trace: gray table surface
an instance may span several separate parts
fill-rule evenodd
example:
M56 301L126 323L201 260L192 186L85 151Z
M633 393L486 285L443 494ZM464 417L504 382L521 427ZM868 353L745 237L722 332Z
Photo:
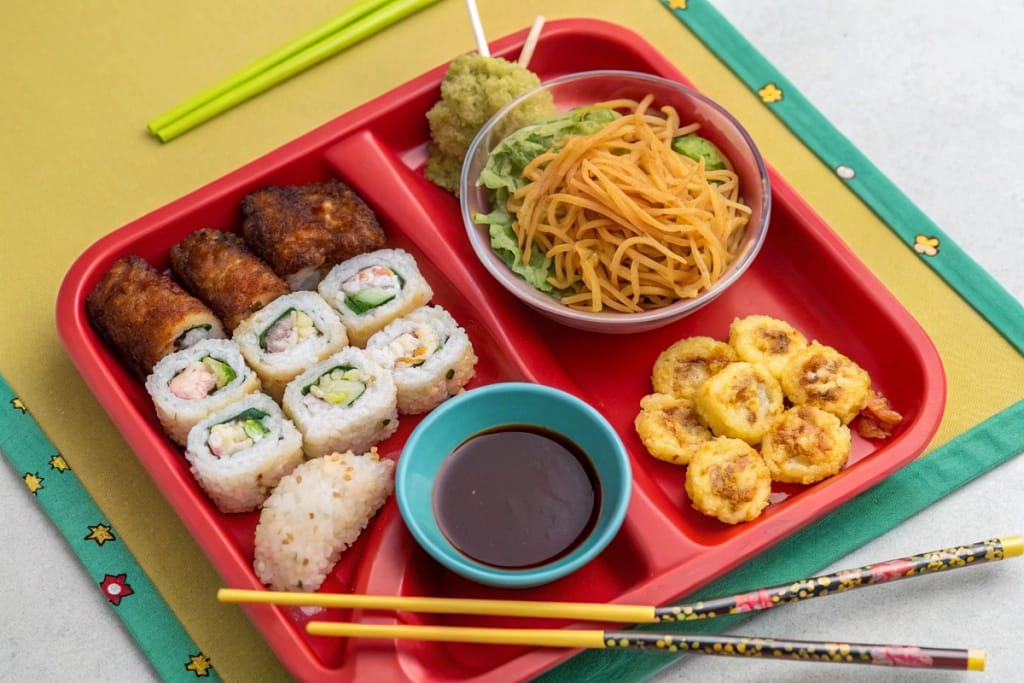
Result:
M716 0L713 4L849 138L925 212L1018 299L1024 301L1024 281L1020 261L1024 175L1019 171L1024 152L1020 125L1023 120L1024 3L1019 0L900 2L865 0L855 2ZM764 636L985 648L989 656L986 673L879 670L875 668L691 656L671 662L655 681L869 681L947 682L965 680L999 682L1021 680L1024 663L1024 565L1018 560L840 595L768 612L743 624L737 631ZM0 569L5 587L3 636L0 640L0 681L155 681L153 670L113 611L11 467L0 467L0 500L5 501L4 523L0 525ZM1024 458L1018 458L983 476L835 564L838 569L1000 535L1024 532ZM32 553L9 552L31 542ZM69 622L90 627L68 629Z

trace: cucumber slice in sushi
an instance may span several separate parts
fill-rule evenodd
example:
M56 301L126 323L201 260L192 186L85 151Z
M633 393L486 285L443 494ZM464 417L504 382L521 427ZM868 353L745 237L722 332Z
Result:
M338 313L347 331L351 344L363 348L369 337L392 321L428 303L434 294L420 271L413 255L401 249L381 249L356 256L333 267L318 287L318 292Z
M303 435L305 451L308 457L317 457L335 452L365 452L395 432L398 427L397 392L392 374L370 351L350 346L307 369L289 383L284 392L282 407Z
M196 481L221 512L227 513L246 512L258 509L280 479L304 461L301 434L273 399L257 391L213 413L194 427L189 433L185 455Z
M205 339L186 349L169 354L159 361L145 381L145 387L153 402L157 416L166 434L178 445L185 446L192 427L212 413L239 400L246 395L261 390L260 377L247 365L238 345L231 340L219 339Z

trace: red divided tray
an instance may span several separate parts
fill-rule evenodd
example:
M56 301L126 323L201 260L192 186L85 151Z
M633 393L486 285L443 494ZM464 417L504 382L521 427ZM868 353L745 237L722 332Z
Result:
M447 308L468 332L481 359L471 387L509 380L536 381L572 392L598 408L621 434L633 459L635 482L626 522L611 547L577 574L540 588L509 592L475 585L444 570L414 543L391 499L320 590L332 592L664 604L685 595L740 564L894 472L922 452L939 425L945 401L945 377L936 349L916 321L782 178L772 170L773 214L767 240L751 270L713 304L669 327L635 336L600 335L562 328L527 309L496 284L473 255L461 221L457 200L422 177L428 131L424 114L437 98L445 64L112 233L95 243L72 265L59 292L56 311L59 334L79 372L229 587L260 588L251 566L256 514L220 514L195 483L180 451L162 434L147 394L99 339L85 316L84 299L116 258L133 252L164 269L169 247L200 227L239 229L241 197L262 186L306 183L337 177L352 185L378 213L391 245L412 251L435 291L434 302ZM683 488L684 469L649 457L632 427L641 396L650 391L650 370L658 353L680 337L703 334L725 340L732 318L759 312L788 320L809 337L833 345L863 366L905 419L895 436L881 443L855 437L849 465L839 475L811 487L776 485L770 507L754 522L730 527L690 510ZM243 608L287 668L298 680L512 681L533 677L573 654L564 650L401 641L340 640L307 636L301 610L262 605ZM530 65L543 78L602 68L638 70L688 82L682 74L641 37L621 27L596 20L573 19L549 22ZM525 625L512 619L332 610L327 618L383 623ZM397 459L415 420L403 417L399 432L379 446L383 456ZM526 31L496 41L494 54L515 58ZM571 626L563 620L530 621L541 627Z

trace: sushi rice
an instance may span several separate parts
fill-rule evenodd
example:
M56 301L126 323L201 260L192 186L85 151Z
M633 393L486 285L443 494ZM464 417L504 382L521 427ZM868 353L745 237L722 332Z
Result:
M448 398L460 392L474 375L477 358L467 333L444 308L435 305L420 307L407 315L393 321L369 338L366 348L377 355L392 371L397 391L398 413L409 415L424 413L434 408Z
M282 477L304 461L301 434L273 399L263 393L253 393L209 416L190 430L185 456L197 481L222 513L248 512L257 509Z
M303 463L282 479L264 503L255 532L254 570L259 580L273 590L312 592L319 588L345 551L354 543L393 491L394 461L379 458L374 451L359 455L346 452L326 455Z
M246 363L237 344L229 339L203 339L190 347L169 354L158 362L146 380L145 387L152 400L160 423L169 437L180 446L186 446L189 432L194 425L215 411L261 389L261 382L258 376Z
M331 453L349 451L364 452L392 434L398 429L397 391L391 372L370 353L360 348L349 346L304 371L286 386L282 403L285 413L293 420L303 436L304 449L308 457L317 457Z
M433 295L432 289L420 272L413 256L402 249L381 249L356 256L333 267L318 286L318 291L340 315L353 345L363 347L371 336L393 320L429 302Z
M279 297L240 323L232 335L246 360L261 378L264 392L279 402L282 398L286 384L308 367L345 347L348 342L347 332L339 316L329 304L314 291L299 291Z

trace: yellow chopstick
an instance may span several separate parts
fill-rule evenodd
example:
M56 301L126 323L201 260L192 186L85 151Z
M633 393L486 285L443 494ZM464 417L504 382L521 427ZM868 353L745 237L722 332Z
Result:
M415 612L546 618L575 618L585 620L626 623L656 623L654 606L542 601L373 595L361 594L326 594L221 588L216 595L224 603L253 603L332 608L357 608Z
M375 34L439 0L360 0L339 15L306 33L149 122L146 129L162 141L167 142L208 120L341 51Z
M986 654L983 650L934 648L911 646L775 639L733 635L695 635L630 631L470 627L399 624L371 624L313 621L307 624L306 631L311 635L332 637L402 639L500 645L596 649L651 650L669 653L685 652L697 654L875 665L901 667L984 671Z

